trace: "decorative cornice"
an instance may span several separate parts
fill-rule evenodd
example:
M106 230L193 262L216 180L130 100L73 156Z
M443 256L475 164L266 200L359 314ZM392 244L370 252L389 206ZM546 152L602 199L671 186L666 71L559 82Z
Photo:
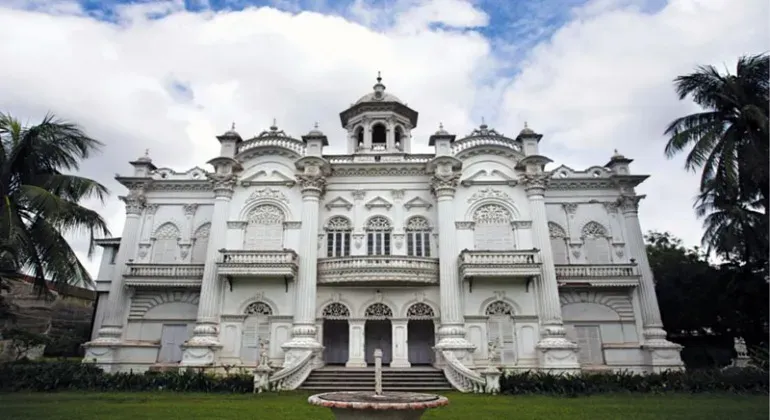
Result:
M516 221L512 221L511 224L514 228L525 229L531 229L532 227L532 221L522 220L518 220Z
M339 196L326 203L325 206L327 210L331 210L333 208L344 208L349 211L355 205L349 201L341 196Z
M348 166L336 165L332 167L332 173L334 177L379 177L402 176L422 176L426 175L426 171L424 165L405 164L402 166L378 166L370 165L364 166L352 165Z
M227 228L232 229L244 229L247 225L248 222L244 221L228 221L227 224Z
M246 202L250 202L262 199L271 199L286 203L290 201L283 192L279 190L271 188L265 187L252 192Z
M455 223L456 229L463 230L473 230L475 226L475 222L471 221L456 221Z
M425 200L418 196L417 196L404 203L404 207L408 210L412 208L416 208L421 207L426 209L430 209L432 207L432 203L431 203L426 200Z
M301 229L301 226L302 222L300 221L285 221L283 225L285 229L289 230L300 229Z
M376 196L365 204L365 207L370 210L373 208L384 208L388 210L392 207L392 203L380 196Z
M493 198L501 200L508 202L512 202L513 200L509 195L502 191L489 187L476 191L472 196L468 198L467 203L473 203L485 199L489 198Z

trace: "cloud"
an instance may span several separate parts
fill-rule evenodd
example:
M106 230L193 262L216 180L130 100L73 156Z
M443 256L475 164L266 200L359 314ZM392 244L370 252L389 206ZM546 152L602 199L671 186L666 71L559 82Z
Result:
M82 172L109 185L114 197L104 206L87 203L105 214L115 235L120 235L125 212L116 197L125 190L112 179L115 172L130 174L128 162L148 149L156 164L181 170L202 165L219 151L215 136L235 122L243 137L263 131L275 117L281 129L299 137L317 122L330 138L332 153L344 152L344 132L339 126L338 113L370 90L379 69L388 89L421 113L413 151L427 151L427 139L441 120L448 129L464 135L484 117L506 133L515 135L525 120L545 135L541 147L551 158L576 168L605 163L614 148L635 159L633 170L654 175L641 190L649 196L641 217L645 228L668 229L693 244L700 238L700 225L690 208L696 180L682 171L680 161L666 161L662 153L664 124L694 107L676 100L670 80L702 63L732 63L738 55L767 50L766 5L762 0L747 0L742 8L723 0L673 0L663 8L627 1L595 1L576 9L553 11L534 6L532 13L501 23L492 2L449 0L356 0L343 7L328 1L315 1L313 9L327 13L300 11L301 1L275 0L272 7L248 7L241 10L210 10L187 12L182 1L146 2L86 13L74 1L14 0L0 7L0 56L7 58L0 68L0 108L32 123L48 111L81 124L89 133L107 143L100 157L87 161ZM550 38L534 41L540 35L521 36L521 43L505 35L506 28L542 30ZM84 251L82 237L72 243Z

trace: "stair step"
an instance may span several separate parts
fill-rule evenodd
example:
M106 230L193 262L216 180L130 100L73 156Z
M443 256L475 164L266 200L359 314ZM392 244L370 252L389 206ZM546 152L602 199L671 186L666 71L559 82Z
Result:
M334 367L326 367L312 372L300 388L319 392L336 391L374 391L374 368L359 368L349 369ZM417 367L409 369L388 369L382 371L382 382L384 391L446 391L453 389L441 370L428 367Z

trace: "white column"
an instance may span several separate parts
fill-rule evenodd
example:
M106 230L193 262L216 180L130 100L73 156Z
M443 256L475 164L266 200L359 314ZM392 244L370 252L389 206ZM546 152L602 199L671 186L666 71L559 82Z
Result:
M408 357L408 332L407 328L408 323L408 319L391 319L392 333L392 359L389 367L400 368L406 368L411 366Z
M680 369L683 365L679 353L681 346L666 340L666 331L664 330L655 289L654 278L649 264L643 235L638 217L638 203L646 196L624 195L619 198L619 206L624 218L627 245L629 249L629 258L635 258L641 279L638 289L643 328L644 345L652 352L649 362L655 370L664 370L664 368Z
M219 341L219 322L221 287L221 280L218 275L217 263L219 259L219 250L226 246L227 222L229 211L229 206L234 190L236 179L233 175L212 175L213 187L215 198L208 246L199 300L197 319L192 338L185 344L182 365L190 366L207 365L214 362L214 351L222 346Z
M299 258L299 266L295 289L294 315L291 340L283 346L287 354L287 361L294 361L296 354L289 354L295 351L319 350L321 346L316 335L317 331L315 322L316 302L316 287L318 247L319 201L327 182L320 174L315 176L307 175L298 175L302 196L302 222L300 235Z
M125 317L126 289L124 285L124 274L126 270L126 263L136 254L140 231L141 216L145 201L142 190L133 190L126 196L121 198L126 207L126 217L119 248L116 258L114 276L111 282L108 295L106 316L97 334L97 338L88 345L111 344L120 344L123 331L123 321Z
M348 319L349 331L349 353L348 360L345 367L367 367L364 351L365 351L364 340L364 336L365 320L361 319Z
M540 172L522 174L522 182L529 201L532 221L532 235L533 245L540 251L541 265L541 275L538 282L539 302L539 312L541 324L541 336L537 346L540 352L540 361L541 367L549 370L566 372L580 369L577 357L577 345L566 338L566 332L563 325L558 287L550 244L544 195L551 174Z
M442 350L452 350L456 352L456 356L467 363L471 363L469 355L476 348L466 338L462 308L462 292L459 281L457 260L458 252L456 244L455 209L454 197L460 174L450 172L446 174L447 167L442 175L435 175L432 181L432 189L437 201L437 207L439 230L438 248L439 260L439 269L441 324L439 331L439 340L436 347Z

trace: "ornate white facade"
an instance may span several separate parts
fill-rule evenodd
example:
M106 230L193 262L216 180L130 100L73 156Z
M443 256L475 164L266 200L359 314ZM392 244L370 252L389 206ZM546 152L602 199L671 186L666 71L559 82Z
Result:
M441 368L455 387L468 390L480 379L478 371L488 366L490 349L497 355L495 362L508 369L570 371L593 369L652 371L682 368L678 346L666 341L638 218L639 197L633 189L648 177L629 173L629 160L617 154L605 165L578 171L562 165L546 171L551 160L537 153L542 136L527 128L511 139L483 125L459 140L442 128L429 138L433 154L410 154L418 113L387 92L378 77L374 90L339 115L347 134L348 155L323 154L329 140L316 128L297 140L274 126L251 139L243 139L234 129L219 136L221 155L209 161L213 172L197 167L183 173L156 167L147 156L132 162L135 174L116 178L128 189L123 238L100 241L105 250L98 278L100 297L92 342L86 343L87 357L109 371L142 370L157 366L254 366L265 355L277 370L272 379L286 388L297 387L312 370L324 365L363 367L372 362L373 349L382 348L384 363L393 367L431 365Z

